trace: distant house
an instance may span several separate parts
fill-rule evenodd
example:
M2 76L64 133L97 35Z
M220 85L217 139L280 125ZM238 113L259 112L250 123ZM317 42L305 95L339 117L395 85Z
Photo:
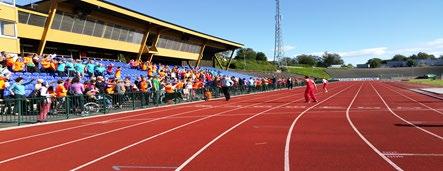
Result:
M370 68L370 65L368 64L357 64L357 68Z
M421 65L434 66L443 66L443 60L441 59L417 59L416 61L417 65Z
M404 61L387 61L386 66L390 68L401 67L406 67L407 65L408 64Z
M341 65L332 65L328 68L341 68L343 66Z

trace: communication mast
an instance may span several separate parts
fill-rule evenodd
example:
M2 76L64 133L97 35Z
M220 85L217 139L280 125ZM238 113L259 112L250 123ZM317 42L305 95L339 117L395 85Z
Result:
M280 0L276 0L276 7L275 26L275 39L274 58L274 62L280 66L282 65L281 60L284 56L284 48L283 41L281 21L282 19L280 12Z

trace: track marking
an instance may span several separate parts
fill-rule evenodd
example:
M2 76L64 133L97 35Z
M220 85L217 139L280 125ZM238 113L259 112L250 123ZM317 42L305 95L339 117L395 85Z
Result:
M221 112L199 119L186 123L157 134L144 139L119 149L88 162L77 167L73 169L70 170L72 171L76 171L95 163L111 156L143 143L150 140L158 137L168 133L193 124L222 114L237 110L243 108L237 108L233 109ZM268 101L252 104L248 106L252 106L254 105L273 101L285 98L288 98L286 97L282 97Z
M346 111L346 117L348 121L348 122L352 128L365 143L376 153L384 160L388 163L398 171L402 171L403 169L401 168L391 160L387 157L370 142L357 128L352 121L350 117L350 110L352 106L357 98L363 86L363 84L362 84L354 97L351 102Z
M398 156L405 157L409 156L416 157L414 156L421 157L443 157L443 154L427 153L406 153L390 152L385 152L382 154L388 157L391 156Z
M70 170L72 171L76 171L95 163L111 156L143 143L152 139L156 138L160 136L187 126L201 121L204 120L205 120L214 116L217 116L227 112L238 110L239 109L232 109L227 111L215 114L214 115L203 118L196 120L187 123L173 128L144 139L135 143L131 144L127 146L114 151L110 153L95 159L79 166L73 169ZM288 97L282 97L280 98L274 99L272 100L259 103L255 103L249 106L252 106L258 104L270 102L281 99L286 98ZM339 88L335 88L333 90L337 89ZM349 88L348 86L347 90ZM248 106L244 106L247 107L249 107Z
M179 171L180 171L199 155L218 140L230 132L244 123L262 114L267 112L284 106L290 104L294 102L289 102L284 104L283 104L266 110L250 117L244 120L233 126L212 140L200 149L184 162L176 169L174 170Z
M198 101L196 102L185 103L181 104L184 105L177 108L174 108L174 106L165 106L171 108L169 109L154 111L150 111L148 110L160 109L166 107L164 106L159 107L157 108L133 110L136 111L144 111L144 112L139 114L122 117L96 122L94 122L84 125L77 126L61 129L43 133L37 134L32 135L14 139L4 141L0 142L0 145L18 141L37 137L56 133L75 129L90 126L102 124L105 124L109 122L116 121L123 119L136 117L146 115L150 115L150 114L163 112L173 110L189 107L194 107L192 106L186 106L186 104L199 103L203 103ZM123 113L128 113L126 112L117 112L117 113L105 115L99 115L95 117L89 117L91 118L102 117L111 116ZM89 119L87 118L80 118L78 119L67 120L63 122ZM246 99L248 100L243 100L236 103L248 101L251 99ZM252 98L255 99L260 99L264 97L259 97L257 98ZM54 124L60 122L58 121L54 122L52 123ZM241 95L239 96L235 96L238 97L245 97ZM249 94L252 95L257 95L255 94ZM201 109L197 109L196 111L200 110ZM19 128L21 127L17 128L15 129L21 129ZM146 111L147 113L143 113Z
M440 111L427 105L420 102L410 97L400 93L401 92L396 91L393 89L387 86L383 85L382 86L404 97L421 105L438 113L442 115L443 115L443 112Z
M100 134L93 135L70 141L60 144L49 147L35 151L21 155L10 158L0 161L0 164L6 163L15 160L29 156L43 152L47 151L64 146L71 144L89 139L103 135L104 135L134 127L152 122L169 118L189 113L191 113L202 110L206 110L208 108L201 108L203 109L199 109L191 111L183 112L176 114L159 118L139 123L135 124L133 124L108 131L100 133ZM227 111L221 112L224 113L237 110L239 109L232 109ZM282 98L278 98L276 99L281 99L286 97L280 97ZM244 100L246 101L250 100L249 98L248 100ZM270 100L272 101L276 100L275 98L274 100ZM259 98L254 98L257 99Z
M326 99L308 108L299 115L292 123L289 129L287 136L285 145L284 158L284 170L286 171L290 171L290 159L289 155L290 151L290 146L291 136L294 128L299 119L307 112L313 108L317 106L343 92L346 90L350 89L352 86L351 86L344 89L339 92L332 95Z
M418 126L403 118L396 114L390 107L379 93L376 88L371 84L373 83L370 83L370 84L384 104L392 114L404 122L424 132L438 139L443 140L443 137L429 131Z
M112 166L112 169L116 171L120 171L122 169L128 169L139 170L156 169L168 169L166 170L176 169L177 167L160 166Z

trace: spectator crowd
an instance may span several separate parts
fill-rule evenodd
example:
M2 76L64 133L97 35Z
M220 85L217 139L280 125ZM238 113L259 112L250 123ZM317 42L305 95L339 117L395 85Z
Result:
M88 101L100 99L105 99L107 107L121 107L127 98L127 93L139 93L142 103L157 105L161 103L172 103L175 99L184 100L188 100L195 97L196 93L204 94L203 91L223 90L224 83L229 82L229 86L240 91L265 90L274 89L277 85L282 84L293 83L288 79L274 77L268 78L242 78L223 75L217 70L166 65L162 64L154 64L148 61L134 60L130 60L126 67L131 69L143 71L145 74L134 77L126 77L122 78L123 70L121 67L115 67L113 63L105 66L101 62L88 59L77 59L57 57L56 55L45 55L41 56L34 54L28 54L23 57L13 54L9 54L2 52L0 56L0 91L1 99L5 99L5 91L9 92L10 98L15 99L40 98L44 99L39 105L40 113L39 121L45 121L48 113L52 109L56 109L65 101L68 96L72 98L72 108L75 112L79 112L83 110L83 104ZM14 80L10 80L12 75L21 72L35 73L33 72L47 73L60 79L56 82L48 82L42 79L36 78L26 80L22 77L18 77ZM25 105L16 103L14 109L16 113L27 110ZM26 97L25 87L30 84L35 84L33 92Z

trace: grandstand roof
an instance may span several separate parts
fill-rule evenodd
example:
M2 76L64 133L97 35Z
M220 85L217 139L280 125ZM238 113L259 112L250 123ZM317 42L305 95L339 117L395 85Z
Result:
M105 0L81 0L81 1L92 5L96 5L98 7L103 8L131 17L141 20L170 29L189 34L198 37L213 41L220 43L226 44L238 48L245 46L243 44L228 40L215 36L204 33L188 28L162 20L140 12L123 7ZM32 4L37 4L47 3L51 0L41 0ZM61 2L64 1L70 1L68 0L57 0ZM29 4L22 7L29 7L31 4Z

